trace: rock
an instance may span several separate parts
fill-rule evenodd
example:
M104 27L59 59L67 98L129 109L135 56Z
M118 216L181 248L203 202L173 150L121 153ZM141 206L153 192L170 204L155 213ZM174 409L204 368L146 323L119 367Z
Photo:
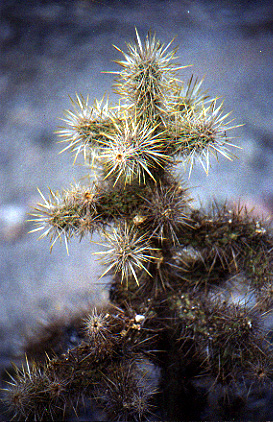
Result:
M8 205L3 205L0 209L0 240L5 241L12 242L10 241L15 241L21 237L25 233L25 229L26 215L27 211L26 208L17 204L10 204Z

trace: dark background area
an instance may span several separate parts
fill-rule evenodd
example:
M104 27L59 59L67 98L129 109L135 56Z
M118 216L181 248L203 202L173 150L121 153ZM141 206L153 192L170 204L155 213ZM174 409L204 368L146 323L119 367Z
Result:
M96 284L101 270L92 253L100 247L85 238L79 245L76 239L70 245L70 256L67 256L64 244L56 244L50 256L47 238L37 242L37 233L27 234L34 227L26 221L30 207L39 201L38 187L48 197L48 186L54 190L65 188L85 174L86 170L80 166L72 167L73 157L68 153L58 154L62 148L54 132L61 123L58 119L70 105L69 96L75 97L75 92L99 99L107 92L113 102L117 99L111 92L113 75L100 72L118 70L118 66L112 61L121 57L111 44L126 49L125 42L134 40L136 26L142 38L151 30L166 44L176 35L175 45L179 45L178 60L181 65L195 65L180 72L182 80L187 81L192 73L200 78L205 75L204 88L212 96L221 96L225 101L225 111L233 110L234 124L245 124L230 135L237 137L231 141L244 149L235 151L239 159L231 163L223 159L213 162L208 177L197 164L189 181L193 196L204 204L214 198L256 205L260 212L271 212L273 200L273 48L273 1L215 1L211 0L129 1L72 1L17 1L1 0L0 5L0 90L1 94L0 111L0 346L1 366L7 365L11 357L15 359L27 333L32 333L40 323L57 315L71 315L80 308L107 299L107 289Z

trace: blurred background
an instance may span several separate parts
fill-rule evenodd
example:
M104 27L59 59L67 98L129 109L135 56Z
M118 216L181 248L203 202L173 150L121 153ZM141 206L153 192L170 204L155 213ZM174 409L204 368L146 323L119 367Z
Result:
M62 148L54 131L60 126L64 109L70 108L69 94L73 99L76 93L99 99L108 92L112 102L116 101L115 95L110 92L114 76L100 71L117 71L119 66L112 61L121 58L112 43L126 50L125 42L135 40L135 25L143 39L150 29L166 44L176 35L174 45L179 45L178 53L180 65L195 65L180 72L182 80L187 81L192 73L200 78L205 76L203 87L212 96L221 96L225 101L225 111L231 111L236 124L245 124L231 134L236 137L232 141L244 149L235 151L239 159L232 162L222 159L213 162L208 177L197 164L188 183L197 202L208 203L213 198L255 205L260 213L271 213L273 200L273 1L170 0L110 1L73 0L45 1L1 0L0 5L0 90L1 94L0 111L0 361L1 368L17 355L26 335L34 331L40 323L57 315L71 315L80 307L107 300L107 289L104 284L97 284L101 268L92 253L100 248L85 238L79 245L76 239L71 243L68 257L64 244L56 243L50 255L48 239L37 241L37 233L27 234L34 226L26 222L30 208L40 200L37 187L48 197L48 185L53 191L67 187L86 173L81 166L72 167L73 157L68 152L58 155Z

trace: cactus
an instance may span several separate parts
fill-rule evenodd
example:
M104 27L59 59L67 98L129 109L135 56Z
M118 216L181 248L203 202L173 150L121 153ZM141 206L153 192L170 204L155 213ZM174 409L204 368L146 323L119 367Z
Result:
M101 275L111 274L110 303L105 307L91 309L88 315L81 315L72 323L79 339L76 345L68 344L62 339L56 347L56 333L62 338L65 329L56 323L48 327L26 347L26 363L13 369L5 397L8 412L17 420L74 420L81 415L87 420L137 421L154 420L196 420L204 418L219 420L251 418L250 397L264 397L273 385L273 353L265 318L272 308L272 233L266 220L258 221L245 207L231 208L226 204L214 204L207 210L195 208L185 181L175 175L176 166L182 162L190 175L196 161L200 161L207 174L211 157L221 155L230 160L235 158L226 132L234 127L217 98L210 98L202 89L202 80L192 78L185 84L179 80L179 70L183 68L175 63L176 49L171 50L173 40L166 46L149 33L143 43L136 29L136 43L127 45L127 52L115 47L124 56L118 63L122 69L116 73L115 90L119 97L118 105L112 106L107 99L95 100L92 105L79 94L72 102L73 109L65 112L64 125L58 132L65 146L77 159L82 156L88 170L97 175L88 186L77 184L58 192L51 192L47 199L41 192L42 201L32 214L41 238L48 236L52 247L57 240L64 240L67 248L72 237L82 237L98 231L102 237L100 258L104 268Z

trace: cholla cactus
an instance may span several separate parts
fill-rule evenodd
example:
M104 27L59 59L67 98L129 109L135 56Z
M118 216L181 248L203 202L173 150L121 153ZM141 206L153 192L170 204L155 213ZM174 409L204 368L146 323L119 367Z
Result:
M207 211L192 208L189 190L174 175L174 167L182 160L191 172L197 158L208 173L211 157L220 154L229 159L233 157L226 134L231 126L221 104L201 90L202 81L190 79L187 85L179 81L178 70L182 68L174 63L176 49L170 52L171 42L166 47L149 34L143 44L136 30L136 43L127 45L128 53L116 48L124 56L115 86L120 98L118 106L112 106L104 99L91 105L80 95L72 103L74 110L66 112L65 125L59 132L68 149L77 157L82 156L89 171L96 172L95 182L88 186L77 185L56 193L51 191L49 200L41 193L42 201L34 213L34 221L42 237L49 236L51 245L63 238L67 245L72 236L81 237L99 231L104 238L100 257L106 268L101 274L112 273L113 279L110 288L110 302L107 308L89 310L89 314L78 318L73 325L78 334L78 344L71 345L62 338L56 346L56 333L63 338L64 329L56 323L50 326L26 348L28 359L21 369L15 368L6 396L9 412L20 420L68 420L73 412L89 420L111 420L116 421L224 419L254 419L247 399L255 394L262 395L273 386L273 353L263 319L272 307L272 233L265 221L257 221L243 208L231 209L226 205L214 205Z

